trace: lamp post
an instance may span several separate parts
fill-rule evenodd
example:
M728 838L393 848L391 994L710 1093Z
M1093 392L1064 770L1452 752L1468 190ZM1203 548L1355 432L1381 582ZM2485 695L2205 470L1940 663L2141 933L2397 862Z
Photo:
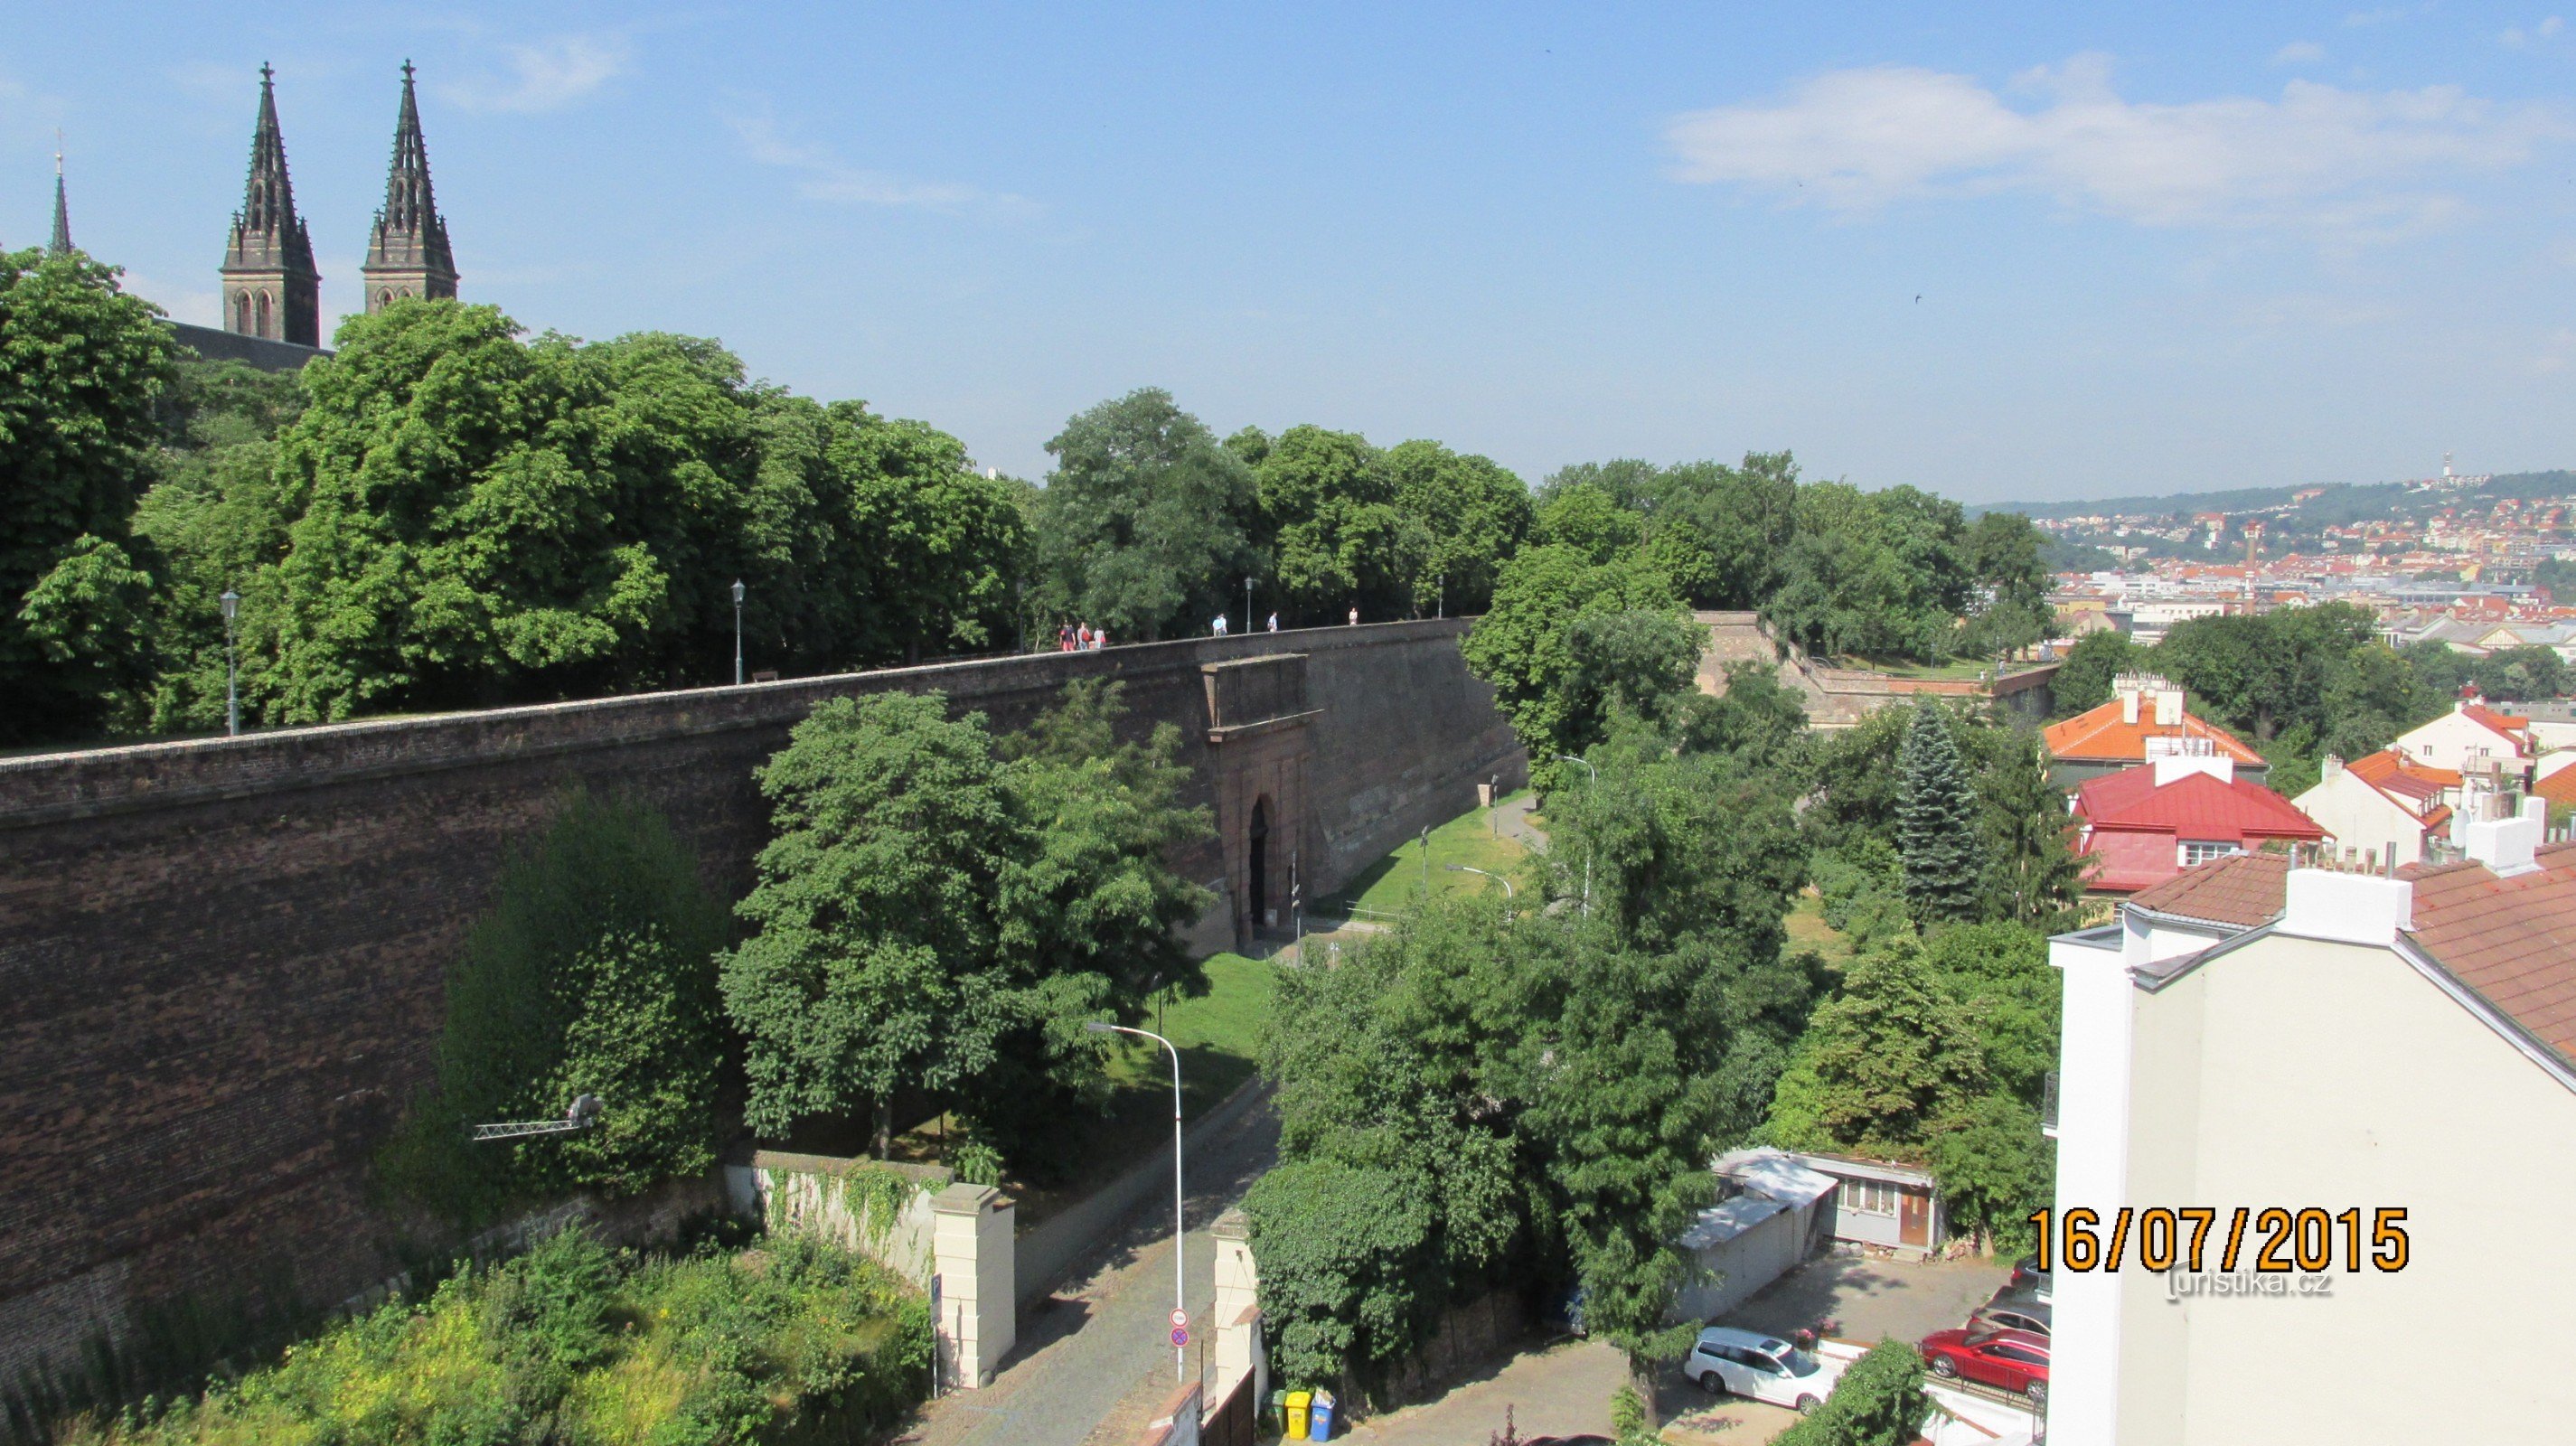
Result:
M1505 888L1507 899L1513 898L1515 892L1509 879L1501 875L1482 869L1460 864L1450 864L1445 866L1447 871L1480 875L1499 883Z
M240 600L238 593L228 588L220 597L221 611L226 626L227 644L227 706L226 719L228 736L238 736L237 661L235 638L235 621Z
M1175 1248L1175 1321L1186 1319L1186 1277L1184 1268L1185 1200L1183 1185L1183 1143L1180 1059L1176 1046L1161 1034L1095 1020L1085 1023L1086 1032L1125 1034L1155 1040L1169 1052L1172 1060L1174 1112ZM1175 1344L1176 1381L1186 1381L1187 1371L1186 1345Z
M1590 883L1593 847L1588 843L1587 848L1582 901L1582 914L1588 919L1589 913ZM1558 755L1558 761L1574 763L1585 767L1590 775L1590 787L1597 791L1598 769L1586 759L1570 755Z
M738 687L744 683L744 666L742 632L742 613L746 592L745 585L738 579L732 583L731 591L735 612L736 650L734 664L734 682Z
M1245 618L1245 632L1249 634L1255 630L1253 618L1253 595L1254 579L1248 575L1244 580L1246 601Z

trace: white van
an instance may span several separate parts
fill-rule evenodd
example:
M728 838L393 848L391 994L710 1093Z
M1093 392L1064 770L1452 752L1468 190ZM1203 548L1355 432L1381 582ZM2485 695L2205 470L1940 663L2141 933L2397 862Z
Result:
M1712 1395L1730 1394L1797 1409L1802 1413L1813 1412L1830 1393L1846 1362L1822 1359L1779 1338L1726 1326L1703 1329L1682 1368L1686 1376Z

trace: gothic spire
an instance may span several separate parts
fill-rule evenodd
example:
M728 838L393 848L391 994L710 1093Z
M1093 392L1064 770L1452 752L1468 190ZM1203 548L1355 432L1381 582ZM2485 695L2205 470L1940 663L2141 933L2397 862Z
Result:
M295 207L275 101L273 71L265 62L261 68L261 92L243 208L234 215L222 268L226 330L311 347L319 345L318 275L306 227Z
M57 180L50 251L54 255L68 255L74 248L70 233L61 144L61 134L58 129L57 138L56 164Z
M368 309L373 312L402 297L454 297L457 277L443 219L437 211L418 110L414 67L406 60L396 132L384 206L377 215L365 266Z

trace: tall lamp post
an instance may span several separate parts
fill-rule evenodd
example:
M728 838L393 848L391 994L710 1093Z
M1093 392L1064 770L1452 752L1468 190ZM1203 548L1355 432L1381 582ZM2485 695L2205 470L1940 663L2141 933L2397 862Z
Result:
M738 687L744 683L744 663L742 633L742 613L746 592L745 585L738 579L732 583L731 591L735 612L736 650L734 664L734 682Z
M1593 847L1587 844L1582 903L1582 913L1588 919ZM1557 761L1579 764L1587 769L1590 775L1590 787L1597 791L1598 769L1586 759L1570 755L1558 755Z
M1256 630L1253 618L1253 593L1254 579L1248 575L1244 580L1246 603L1244 631L1248 634Z
M1177 1323L1186 1320L1186 1277L1184 1267L1184 1243L1185 1227L1183 1177L1183 1143L1180 1056L1171 1041L1157 1033L1094 1020L1085 1023L1086 1032L1125 1034L1155 1040L1169 1052L1172 1063L1174 1120L1175 1238L1175 1330L1183 1328ZM1187 1347L1175 1341L1176 1381L1185 1382L1187 1377Z
M227 645L227 706L226 719L228 736L238 736L237 665L235 638L235 621L240 600L238 593L228 588L220 597L221 612L226 625Z

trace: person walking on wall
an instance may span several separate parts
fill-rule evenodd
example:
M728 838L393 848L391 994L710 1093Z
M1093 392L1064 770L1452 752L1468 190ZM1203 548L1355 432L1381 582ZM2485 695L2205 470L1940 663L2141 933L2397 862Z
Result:
M1092 630L1089 646L1091 650L1100 650L1105 647L1106 633L1105 628Z
M1268 615L1267 622L1267 631L1273 633L1279 632L1279 619L1275 610Z
M1348 610L1348 625L1357 626L1360 620L1359 609L1354 605Z
M1060 624L1059 631L1059 652L1070 652L1074 650L1075 644L1072 626L1068 624Z
M1228 619L1226 614L1220 613L1213 619L1212 630L1213 636L1222 638L1228 635Z

